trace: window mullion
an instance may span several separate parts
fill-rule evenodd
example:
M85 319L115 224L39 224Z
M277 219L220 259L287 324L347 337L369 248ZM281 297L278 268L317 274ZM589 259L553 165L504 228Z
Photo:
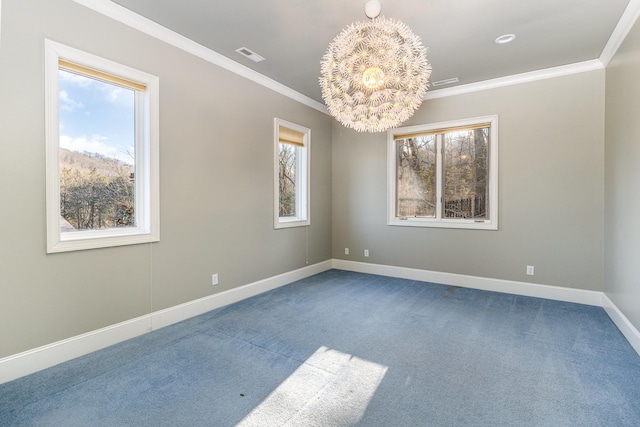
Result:
M387 193L388 197L387 224L397 226L478 229L497 230L498 198L498 159L497 138L498 115L398 128L387 132ZM402 180L399 174L399 154L403 144L409 144L428 136L429 149L418 157L409 152L412 161L403 167ZM427 206L430 214L426 216L405 215L412 210L412 206ZM424 147L415 147L410 150L424 150ZM435 205L435 213L431 212Z
M444 168L443 155L443 134L437 134L436 137L436 177L437 175L436 184L436 213L435 217L438 221L442 220L443 202L443 197L444 193L443 189L444 185L444 173L443 166Z

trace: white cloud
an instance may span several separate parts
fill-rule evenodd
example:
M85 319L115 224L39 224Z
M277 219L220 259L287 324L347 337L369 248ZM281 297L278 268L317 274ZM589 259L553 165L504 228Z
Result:
M96 153L111 158L115 158L127 163L132 164L132 159L130 155L116 147L105 142L109 140L107 137L100 135L93 135L89 138L83 136L74 138L67 135L60 135L59 140L60 147L71 151Z
M65 90L61 90L59 93L60 108L65 111L71 111L84 108L84 106L81 102L71 99L68 94Z
M102 96L106 102L119 105L121 107L133 108L134 96L134 90L124 88L116 85L110 84L99 85L98 88Z
M88 77L74 73L68 71L60 70L59 77L60 79L71 83L78 87L88 87L93 84L94 80Z
M122 93L123 89L119 87L115 87L111 88L107 93L107 100L110 102L115 102L117 101L120 94Z
M113 103L119 102L122 103L130 103L130 98L127 98L127 94L132 94L133 90L128 90L120 86L99 80L86 76L62 70L61 69L59 76L60 80L67 82L72 85L79 88L88 89L94 92L97 90L104 98L106 102ZM63 92L65 97L69 95L64 91L61 91L60 96L61 101L63 101Z

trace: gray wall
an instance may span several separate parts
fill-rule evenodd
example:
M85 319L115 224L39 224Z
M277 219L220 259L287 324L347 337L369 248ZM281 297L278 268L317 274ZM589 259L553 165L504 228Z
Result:
M605 271L604 290L610 298L639 331L640 329L640 273L638 269L640 257L640 223L636 217L640 209L640 33L640 22L636 24L609 65L606 72L606 123L605 188Z
M331 120L328 116L145 35L68 0L3 0L0 57L0 286L0 358L139 316L331 258L331 163ZM159 243L46 255L45 245L44 78L44 41L45 37L160 76L160 141L161 239ZM274 115L312 129L311 200L311 227L273 230L273 120ZM214 289L210 284L212 272L220 274L220 285Z
M0 264L0 358L321 261L336 258L495 278L605 291L640 329L640 287L634 263L640 256L637 244L640 227L629 213L638 211L640 115L639 84L640 30L637 25L605 73L599 71L427 101L406 125L500 114L499 231L391 227L386 225L386 134L360 134L343 128L325 115L91 11L69 0L3 0L0 54ZM161 77L161 239L160 243L46 255L45 247L44 94L44 38L51 39L120 62ZM311 227L274 230L272 224L272 124L275 116L312 128ZM210 274L220 273L220 286L210 287ZM525 276L525 265L536 265L536 276ZM363 258L363 249L370 249L370 258Z
M333 133L333 257L381 264L593 290L602 290L603 265L604 133L604 71L594 71L575 75L426 101L407 125L499 114L499 231L402 227L386 225L386 134L359 134L334 124ZM535 276L526 276L527 264L535 266ZM362 252L365 248L370 250L370 257L365 259ZM351 255L344 255L344 247L349 247Z

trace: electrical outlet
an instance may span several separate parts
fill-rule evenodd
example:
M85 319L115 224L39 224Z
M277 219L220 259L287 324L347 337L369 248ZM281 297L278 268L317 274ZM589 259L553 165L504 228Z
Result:
M212 273L212 286L218 285L218 273L214 273L213 275Z
M365 257L369 257L369 250L367 249L364 250L364 255Z
M528 265L527 264L526 270L526 274L529 275L533 276L534 274L534 266Z
M345 248L344 250L344 254L347 255L349 255L349 248Z

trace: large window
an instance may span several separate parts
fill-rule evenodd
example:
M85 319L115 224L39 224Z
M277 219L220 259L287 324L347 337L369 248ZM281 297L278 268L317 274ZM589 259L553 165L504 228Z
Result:
M159 241L158 162L158 78L142 72L51 41L46 40L46 128L47 182L47 252L57 252Z
M388 131L388 225L460 228L497 229L497 170L498 152L497 129L497 115L466 120L398 128Z
M275 196L274 203L274 228L281 228L310 225L309 212L309 164L310 142L310 129L276 118L274 122L274 159L275 175L274 192Z

